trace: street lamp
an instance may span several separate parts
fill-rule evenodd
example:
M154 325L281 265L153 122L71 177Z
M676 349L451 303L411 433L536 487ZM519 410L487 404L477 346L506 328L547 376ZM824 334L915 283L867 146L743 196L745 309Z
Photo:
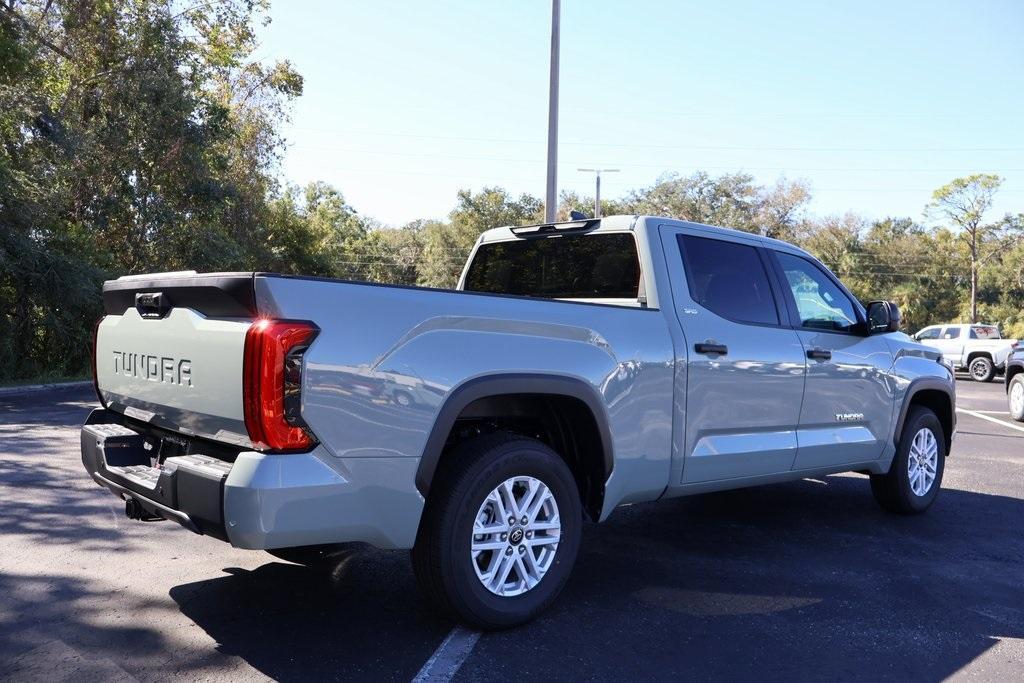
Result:
M559 65L560 19L560 0L552 0L551 44L550 55L548 131L547 164L547 173L545 203L545 222L550 223L554 222L556 218L557 200L557 153L558 119Z
M601 174L619 172L619 169L605 169L583 168L578 168L578 172L586 172L595 173L596 179L594 214L594 218L601 218L601 208L600 204L601 198L600 192L601 186Z

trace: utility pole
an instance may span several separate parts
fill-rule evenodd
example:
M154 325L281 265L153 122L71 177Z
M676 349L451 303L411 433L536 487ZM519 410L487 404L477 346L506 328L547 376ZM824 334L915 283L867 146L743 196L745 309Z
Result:
M596 179L594 214L594 218L601 218L601 207L600 203L601 199L601 174L619 172L619 169L604 169L582 168L576 169L581 172L588 172L595 173Z
M560 0L552 0L551 45L550 60L548 128L547 168L545 203L545 222L551 223L556 220L557 200L557 149L558 127L559 71L560 29Z

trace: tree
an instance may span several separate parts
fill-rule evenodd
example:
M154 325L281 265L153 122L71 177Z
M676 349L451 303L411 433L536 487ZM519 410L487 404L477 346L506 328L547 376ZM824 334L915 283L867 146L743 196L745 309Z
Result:
M608 207L622 212L663 216L732 228L781 239L792 239L799 225L803 210L810 200L810 191L805 182L780 179L770 189L757 185L750 174L734 173L713 177L705 172L697 172L686 177L668 173L659 178L653 186L631 192L618 206Z
M759 233L767 237L790 241L794 239L799 228L803 213L811 198L810 188L805 181L788 181L784 178L779 178L771 188L759 190L755 220Z
M358 247L358 259L364 263L363 278L368 281L409 285L416 285L423 258L425 234L445 225L438 221L417 220L398 228L379 227L369 230L365 238Z
M266 263L273 249L268 200L277 193L276 167L282 143L278 130L289 100L301 93L302 79L286 61L266 66L251 57L256 46L254 26L266 4L244 0L180 3L173 0L6 0L0 3L0 353L9 361L0 365L0 379L46 372L77 373L86 368L92 322L101 312L99 289L103 279L133 272L183 269L244 269Z
M989 174L976 174L956 179L934 191L931 202L926 209L926 214L945 222L965 248L969 257L970 307L969 317L971 322L978 322L978 300L979 272L981 265L999 253L1009 239L1016 239L1021 229L1006 219L993 223L984 223L985 215L991 208L995 194L1003 182L1001 177Z
M524 193L515 199L502 188L486 187L477 193L467 190L459 190L457 197L457 205L450 214L448 224L431 224L424 231L423 265L419 272L418 284L436 287L453 287L456 283L472 246L483 231L495 227L520 225L539 222L542 218L542 200Z
M666 216L691 221L729 227L750 232L758 232L755 217L757 213L759 187L754 184L752 176L743 173L727 174L715 178L704 172L696 172L689 176L667 174L660 177L654 185L630 193L623 202L625 209L630 213Z

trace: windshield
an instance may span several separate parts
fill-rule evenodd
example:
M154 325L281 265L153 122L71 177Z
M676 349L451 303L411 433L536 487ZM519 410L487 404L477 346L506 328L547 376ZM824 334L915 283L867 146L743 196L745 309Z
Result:
M470 291L519 295L546 298L585 299L637 299L640 279L640 270L635 239L630 233L597 233L522 239L480 245L466 275L464 290Z
M997 328L992 326L972 326L970 336L972 338L984 340L1000 339L1000 334Z

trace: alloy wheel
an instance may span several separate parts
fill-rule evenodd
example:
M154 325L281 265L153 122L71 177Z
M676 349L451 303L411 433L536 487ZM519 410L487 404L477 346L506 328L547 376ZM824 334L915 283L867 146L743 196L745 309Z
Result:
M936 478L938 463L938 446L936 438L931 429L926 427L921 429L916 433L912 442L908 457L908 477L911 489L916 496L923 497L929 492Z
M523 594L536 586L550 568L557 552L561 531L558 507L551 490L541 480L528 476L515 476L504 481L488 494L479 508L472 531L471 558L477 577L487 590L499 596L514 596Z
M1024 383L1018 381L1011 386L1010 397L1010 404L1011 414L1016 417L1024 416Z

